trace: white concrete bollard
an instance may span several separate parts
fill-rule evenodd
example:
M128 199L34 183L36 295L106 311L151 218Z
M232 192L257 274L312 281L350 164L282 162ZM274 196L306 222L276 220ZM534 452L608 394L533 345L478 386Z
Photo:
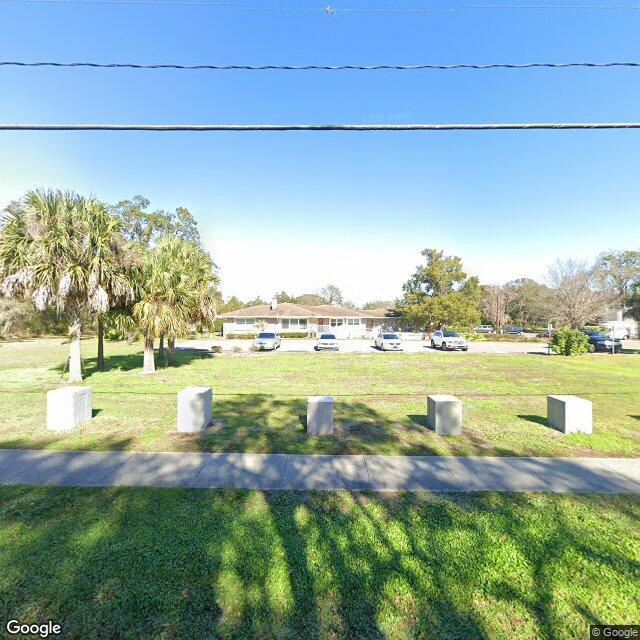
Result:
M307 435L333 435L333 398L330 396L313 396L308 398L307 411Z
M212 422L212 391L211 387L198 387L194 386L185 388L178 392L177 415L177 431L187 433L200 432L207 428Z
M441 435L462 435L462 402L454 396L450 395L429 395L427 398L427 425L435 430L436 434Z
M77 426L91 419L92 415L92 388L88 386L69 386L47 392L47 429L61 431L71 431Z
M579 433L588 434L592 434L592 402L581 397L566 395L547 396L547 419L550 426L555 429L563 433L568 434Z

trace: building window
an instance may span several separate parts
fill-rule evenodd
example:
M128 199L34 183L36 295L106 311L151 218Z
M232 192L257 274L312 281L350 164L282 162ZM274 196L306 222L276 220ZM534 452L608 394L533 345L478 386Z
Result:
M235 320L235 324L240 325L253 325L255 321L251 318L236 318Z
M282 319L282 329L288 329L296 330L298 329L303 330L307 330L307 319L289 318L291 319Z
M360 323L361 323L359 318L351 318L347 319L347 324L350 325L360 325Z
M343 319L337 319L333 318L332 320L331 318L331 326L334 327L339 327L343 325L344 321Z

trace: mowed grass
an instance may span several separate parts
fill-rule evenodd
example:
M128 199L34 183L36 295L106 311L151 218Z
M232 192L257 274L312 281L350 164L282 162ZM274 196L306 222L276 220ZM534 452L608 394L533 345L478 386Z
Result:
M640 456L640 356L596 354L572 358L538 355L406 354L379 353L363 354L296 353L220 355L205 360L195 353L179 353L177 368L161 368L152 376L141 376L142 354L140 344L106 343L108 371L95 371L96 341L82 340L88 383L93 387L95 417L71 434L57 434L45 429L46 391L65 384L61 374L69 349L59 338L0 343L0 447L103 450L208 451L432 455ZM594 434L566 436L546 427L546 396L550 394L576 394L594 401ZM190 384L213 387L215 426L202 435L176 434L176 393ZM439 437L426 427L426 395L451 392L464 402L464 436L452 438ZM306 397L327 394L335 396L336 431L333 437L309 438L305 430Z
M371 639L581 639L588 637L589 623L637 623L640 616L640 499L631 497L514 494L437 495L429 494L275 493L170 489L86 489L13 486L0 489L0 620L16 618L27 623L51 619L63 625L62 638L200 640L210 638Z

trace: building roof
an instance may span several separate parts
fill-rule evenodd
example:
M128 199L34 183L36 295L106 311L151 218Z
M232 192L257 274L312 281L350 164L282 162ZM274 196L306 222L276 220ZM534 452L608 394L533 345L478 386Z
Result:
M392 316L375 313L382 310L364 311L333 305L304 305L282 302L273 310L269 304L252 306L221 314L220 318L266 318L270 317L279 318L383 318Z

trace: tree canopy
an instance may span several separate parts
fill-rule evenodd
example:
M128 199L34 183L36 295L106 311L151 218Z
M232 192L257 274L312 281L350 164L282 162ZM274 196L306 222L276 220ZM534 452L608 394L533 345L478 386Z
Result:
M403 286L403 296L396 306L410 324L416 328L428 330L452 325L470 326L480 321L479 307L481 292L478 277L468 277L463 268L461 259L456 256L445 256L443 252L432 249L425 249L420 253L425 259L425 264L418 265L413 275Z

